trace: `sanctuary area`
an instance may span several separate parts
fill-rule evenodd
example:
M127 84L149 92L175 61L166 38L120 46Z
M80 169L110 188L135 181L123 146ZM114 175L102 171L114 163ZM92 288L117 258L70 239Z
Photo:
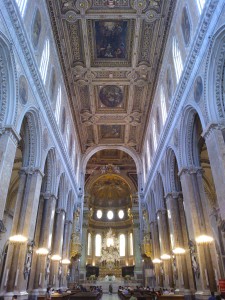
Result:
M117 293L120 299L173 300L208 300L225 293L225 0L0 0L0 298L7 300L46 300L107 299Z

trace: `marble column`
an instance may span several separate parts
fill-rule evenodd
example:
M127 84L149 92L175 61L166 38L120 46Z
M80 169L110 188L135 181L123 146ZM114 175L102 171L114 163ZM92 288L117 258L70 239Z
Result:
M53 238L52 255L59 255L61 258L62 256L63 234L64 232L65 212L63 209L62 209L56 209L54 234ZM50 276L50 285L56 288L56 289L59 288L59 283L61 276L61 263L58 261L53 260L51 261Z
M20 179L19 186L16 203L12 229L11 235L21 234L29 239L27 240L31 242L34 238L35 227L39 201L42 178L43 174L38 170L31 169L27 168L23 168L20 172ZM18 245L10 244L7 257L4 278L4 287L7 293L5 297L9 296L10 297L12 293L19 295L25 295L27 287L27 281L29 276L25 276L25 268L30 271L32 257L27 257L27 243L23 243Z
M224 138L222 130L223 129L220 125L216 124L209 124L204 131L202 135L205 139L208 154L210 162L210 165L212 173L216 191L217 199L220 210L221 219L225 222L225 203L224 199L225 191L225 183L224 185L225 179L225 145Z
M126 252L125 253L126 261L126 265L129 265L129 259L130 255L129 246L129 231L126 231L125 236L125 242L126 240L125 245Z
M208 227L206 227L205 218L206 214L205 209L206 209L205 205L203 206L204 201L202 202L204 195L204 191L202 183L202 170L199 168L193 168L189 169L182 169L180 173L184 202L185 211L187 223L189 231L189 237L193 244L195 244L195 238L202 234L208 234ZM216 291L217 287L216 285L210 250L208 245L196 245L197 253L198 258L192 258L193 265L194 267L197 290L197 294L205 295L209 295L209 290ZM198 266L199 262L199 275L197 272ZM195 259L199 261L193 261Z
M157 212L157 218L159 234L160 245L161 255L166 254L171 255L170 239L169 230L168 226L167 213L166 209L162 209ZM173 278L172 268L171 259L167 259L169 260L163 260L164 274L165 278L164 279L164 286L168 288L173 288L174 285Z
M5 206L8 193L8 190L10 182L16 151L18 142L20 140L20 136L17 133L13 128L7 128L2 132L0 132L0 179L1 177L0 186L0 204L1 202L0 211L0 221L1 223L3 219Z
M35 241L37 248L45 248L50 251L52 243L53 228L56 203L56 196L45 193L45 194L41 195L38 214L38 218L40 226L36 225ZM32 271L33 281L31 276L30 285L31 289L41 292L45 292L48 284L48 271L49 266L47 266L47 255L42 255L34 253L33 262L32 264L34 267ZM43 200L42 207L40 205ZM40 214L40 221L39 219Z
M85 222L83 225L82 236L82 252L80 264L80 275L81 279L84 279L86 275L86 268L87 250L87 232L88 226ZM91 232L91 253L94 253L93 243L94 237L93 232Z
M137 279L142 280L142 261L140 247L140 232L139 223L134 223L133 228L133 242L134 254L135 268L135 272Z
M157 258L160 259L160 248L159 235L157 221L155 220L150 223L150 229L152 237L153 249L153 258ZM154 264L155 274L156 282L156 286L162 288L163 286L163 278L159 264Z
M68 220L66 220L64 227L64 235L63 242L62 255L62 259L69 259L70 257L69 252L70 246L70 242L72 231L72 221ZM62 264L62 271L61 282L61 286L62 288L66 288L67 286L67 279L68 265Z
M178 248L182 248L186 251L189 249L185 249L183 237L181 217L180 213L180 209L178 200L179 194L177 193L169 193L166 197L166 204L168 212L168 218L171 237L172 249ZM185 254L181 254L179 255L175 255L175 258L176 268L174 271L174 280L176 283L176 289L180 292L184 293L184 289L189 291L189 284L187 268L186 263Z
M188 277L188 281L189 287L187 290L185 282L187 282L187 279L183 278L185 291L184 289L184 291L185 295L190 294L188 293L194 294L195 290L195 281L192 267L192 263L189 248L189 239L188 230L187 226L185 213L184 208L183 199L183 195L180 193L179 192L178 199L178 208L180 217L182 233L183 240L183 244L186 251L184 255L186 263L186 268L184 265L184 269L186 269L187 273L184 275Z

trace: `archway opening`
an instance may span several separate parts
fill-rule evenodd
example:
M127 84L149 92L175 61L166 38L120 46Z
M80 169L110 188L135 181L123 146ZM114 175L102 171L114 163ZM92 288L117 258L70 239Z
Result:
M134 160L126 153L117 149L105 149L94 154L89 160L86 167L85 182L84 221L87 226L86 231L83 227L83 244L87 244L84 263L86 268L86 277L89 279L94 276L103 281L112 279L116 280L125 276L134 277L136 263L135 250L134 252L135 244L139 242L134 238L134 219L136 223L139 217L138 200L137 193L138 189L137 172Z

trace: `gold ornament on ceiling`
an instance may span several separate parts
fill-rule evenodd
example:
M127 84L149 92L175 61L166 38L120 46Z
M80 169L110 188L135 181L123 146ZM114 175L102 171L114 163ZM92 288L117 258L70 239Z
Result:
M93 204L101 206L123 206L131 205L131 193L130 188L127 182L119 176L114 174L109 173L102 176L96 181L92 185L90 194L92 195L90 200L91 204Z

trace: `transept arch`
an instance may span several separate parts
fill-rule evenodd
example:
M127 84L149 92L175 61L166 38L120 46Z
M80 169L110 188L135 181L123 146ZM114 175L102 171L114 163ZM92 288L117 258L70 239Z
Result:
M108 145L103 145L105 146L100 146L90 147L85 154L82 159L82 162L83 168L82 172L85 173L86 167L89 160L95 153L101 150L109 149L109 150L113 149L117 149L125 152L130 155L133 159L136 165L138 175L140 173L142 173L142 163L141 159L133 149L129 147L122 146Z

